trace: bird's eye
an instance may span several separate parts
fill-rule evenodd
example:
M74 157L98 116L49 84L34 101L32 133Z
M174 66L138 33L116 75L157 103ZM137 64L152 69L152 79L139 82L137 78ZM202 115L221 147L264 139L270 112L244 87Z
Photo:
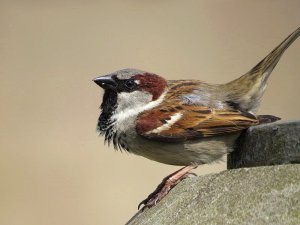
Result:
M136 84L134 81L135 80L128 80L125 82L125 86L130 89L134 87Z

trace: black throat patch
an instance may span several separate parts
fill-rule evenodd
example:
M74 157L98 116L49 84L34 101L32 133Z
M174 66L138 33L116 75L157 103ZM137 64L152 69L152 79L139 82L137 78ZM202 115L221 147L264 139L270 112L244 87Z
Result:
M114 148L117 150L121 150L123 149L129 151L126 140L126 134L118 134L118 132L114 129L113 124L116 121L112 121L111 118L113 115L117 107L117 92L110 90L106 90L104 94L102 103L100 107L101 109L101 113L98 120L97 127L98 132L99 131L100 135L104 135L105 136L105 140L109 145L112 141L113 142Z
M102 103L100 107L101 109L101 113L99 117L97 125L97 130L101 133L103 136L110 127L113 122L111 119L112 116L117 107L117 93L111 90L106 90L104 94Z

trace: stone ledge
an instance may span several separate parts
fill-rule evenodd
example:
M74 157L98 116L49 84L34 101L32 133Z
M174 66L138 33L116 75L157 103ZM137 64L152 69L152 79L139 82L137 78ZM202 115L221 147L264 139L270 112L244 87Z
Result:
M179 225L191 225L195 224L216 225L222 224L239 225L244 224L267 225L296 225L300 224L300 164L294 164L292 165L287 165L247 168L224 171L220 173L187 179L180 183L156 206L143 212L139 212L126 224L131 225L162 225L166 224Z
M234 152L230 153L228 157L227 165L229 169L233 168L237 168L258 166L275 165L293 163L300 163L300 121L280 121L273 123L260 125L251 127L244 132L237 141L237 147Z

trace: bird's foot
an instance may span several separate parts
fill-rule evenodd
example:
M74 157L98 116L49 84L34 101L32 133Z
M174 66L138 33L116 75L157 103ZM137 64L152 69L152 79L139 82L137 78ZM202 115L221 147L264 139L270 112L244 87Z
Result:
M154 206L166 196L173 187L174 187L181 181L192 175L196 176L197 175L193 173L189 173L189 171L197 167L197 166L192 165L194 166L186 166L164 178L162 181L152 193L138 205L138 210L143 204L142 211L146 208L150 208Z

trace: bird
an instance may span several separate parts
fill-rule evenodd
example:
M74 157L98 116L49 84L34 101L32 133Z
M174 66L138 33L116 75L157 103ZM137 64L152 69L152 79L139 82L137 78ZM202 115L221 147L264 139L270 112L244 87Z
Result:
M165 164L183 166L182 168L164 178L154 191L140 203L138 207L149 208L154 206L166 196L171 189L184 179L190 176L190 172L198 166L210 163L220 159L225 155L233 151L235 143L241 132L252 126L276 121L281 118L270 115L256 115L257 111L266 88L269 76L285 51L300 35L300 26L247 73L232 81L224 84L211 84L197 80L167 80L157 74L136 69L124 69L104 75L96 77L93 81L104 90L101 106L101 112L97 122L97 131L104 136L105 143L112 144L116 150L126 151Z

